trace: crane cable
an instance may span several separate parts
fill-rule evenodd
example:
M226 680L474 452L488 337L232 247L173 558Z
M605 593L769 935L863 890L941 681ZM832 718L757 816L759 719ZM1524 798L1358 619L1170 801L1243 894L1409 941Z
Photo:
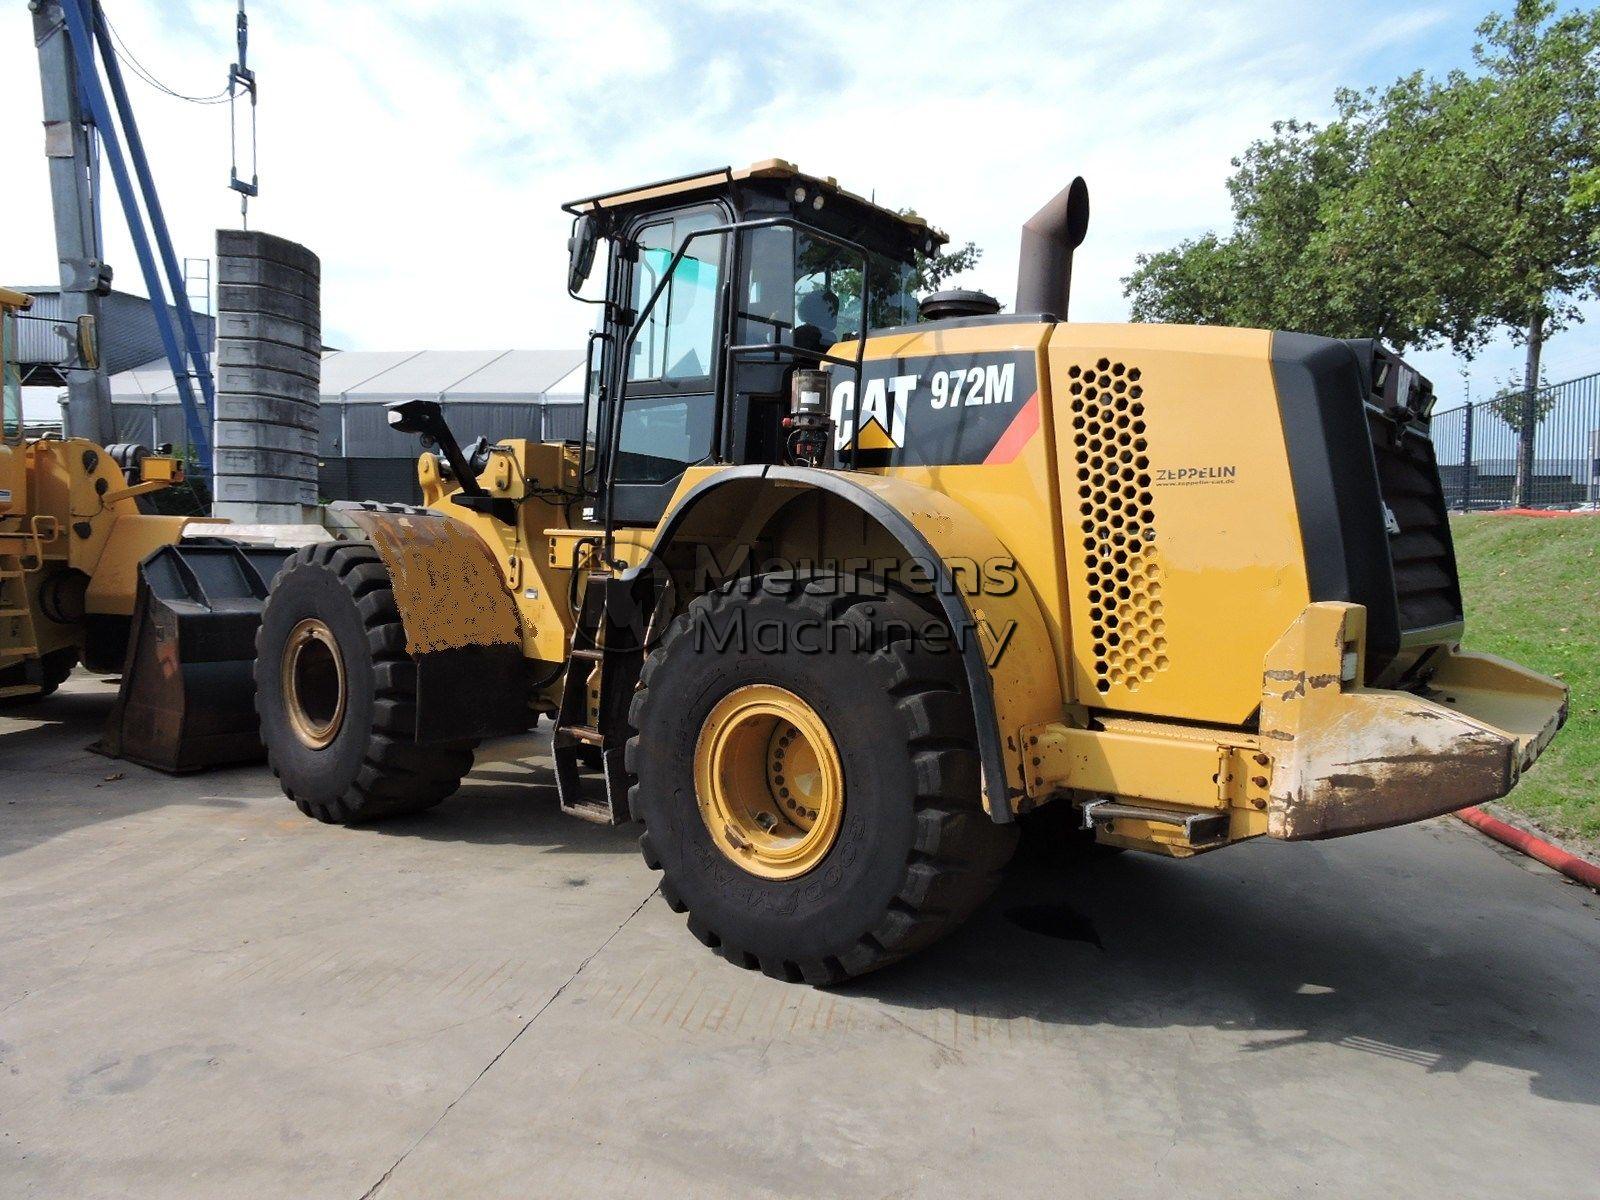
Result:
M135 56L122 36L102 10L101 16L117 47L118 57L130 71L149 86L177 100L200 105L212 105L226 103L230 98L231 87L209 96L197 96L183 93L164 83Z

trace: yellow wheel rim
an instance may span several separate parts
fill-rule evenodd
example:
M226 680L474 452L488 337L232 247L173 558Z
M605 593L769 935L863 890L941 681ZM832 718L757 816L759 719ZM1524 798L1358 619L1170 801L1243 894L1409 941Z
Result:
M347 706L347 692L344 664L336 641L329 627L318 618L307 618L296 625L285 643L281 659L280 681L284 706L296 737L309 748L320 750L328 746L338 735Z
M795 878L816 867L833 847L841 825L844 800L843 775L838 750L823 721L804 699L782 688L765 684L741 687L722 699L708 715L698 738L693 761L698 808L715 844L734 864L759 877L780 880Z

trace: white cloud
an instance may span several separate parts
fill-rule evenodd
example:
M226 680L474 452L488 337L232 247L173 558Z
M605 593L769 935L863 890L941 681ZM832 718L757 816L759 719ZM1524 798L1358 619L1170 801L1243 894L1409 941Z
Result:
M1408 65L1407 47L1476 21L1478 6L1179 3L957 3L889 4L712 0L696 4L351 2L335 5L252 5L251 64L261 73L260 196L251 223L307 243L323 257L326 338L348 346L476 347L577 345L593 312L566 299L561 282L567 221L558 204L575 196L713 165L785 156L889 204L913 206L960 240L975 239L987 254L968 282L1011 298L1020 223L1078 172L1089 178L1096 214L1075 273L1075 317L1122 319L1120 281L1137 253L1226 222L1228 159L1279 116L1324 116L1337 84L1383 81ZM227 109L182 105L131 82L180 254L209 255L213 228L237 225L237 198L227 190ZM128 43L151 70L182 91L215 92L232 58L233 0L120 0L107 6ZM12 90L0 126L0 152L14 168L0 211L10 236L0 275L25 282L55 277L36 93L29 85ZM35 77L28 13L15 4L0 14L0 77L22 81ZM113 229L109 249L122 286L143 290L125 236ZM1452 365L1429 363L1444 393L1456 386Z

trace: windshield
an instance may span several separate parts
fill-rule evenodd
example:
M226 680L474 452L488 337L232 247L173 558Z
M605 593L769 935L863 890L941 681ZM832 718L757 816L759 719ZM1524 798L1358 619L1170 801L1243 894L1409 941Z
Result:
M862 333L861 256L785 226L750 231L747 246L748 269L742 303L740 339L746 343L780 343L820 350ZM868 331L912 323L917 319L913 267L879 255L871 256L866 325Z
M14 438L20 435L22 419L21 383L17 358L16 326L13 311L4 308L0 313L0 360L3 364L3 403L0 407L0 430L6 438Z

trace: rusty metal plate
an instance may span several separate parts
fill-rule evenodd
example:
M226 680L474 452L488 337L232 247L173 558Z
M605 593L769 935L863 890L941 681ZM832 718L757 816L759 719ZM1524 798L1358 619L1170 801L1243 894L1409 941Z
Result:
M408 653L418 655L471 646L513 645L521 648L517 610L491 552L469 528L442 515L347 510L341 514L354 522L372 543L388 569L407 638Z

